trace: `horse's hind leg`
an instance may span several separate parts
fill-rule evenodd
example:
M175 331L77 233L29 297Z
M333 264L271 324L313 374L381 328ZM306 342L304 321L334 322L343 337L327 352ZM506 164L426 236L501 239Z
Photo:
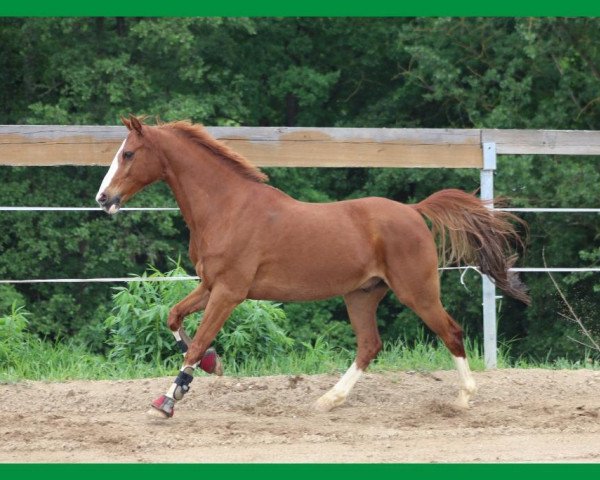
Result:
M463 340L463 333L461 328L447 312L439 302L438 305L428 306L423 306L419 305L413 306L413 310L417 313L430 329L436 333L442 340L451 353L458 372L460 384L461 384L457 401L457 406L464 408L468 408L470 399L477 391L476 385L471 373L465 352Z
M439 336L451 353L458 372L461 385L457 401L457 405L464 408L468 408L468 402L477 390L475 382L470 371L464 348L462 329L446 311L440 302L439 279L437 272L437 267L428 274L421 266L410 274L405 271L402 279L393 277L389 279L392 289L402 303L410 307L424 322L431 330Z
M355 361L333 388L326 393L316 401L315 408L320 411L327 411L344 403L349 393L371 361L377 356L382 346L376 323L376 310L379 303L388 290L388 286L383 283L370 290L358 290L351 292L344 297L351 323L357 337L357 355Z

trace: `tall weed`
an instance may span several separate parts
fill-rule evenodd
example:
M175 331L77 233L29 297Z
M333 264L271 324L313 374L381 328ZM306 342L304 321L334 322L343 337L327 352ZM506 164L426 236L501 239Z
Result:
M192 291L198 284L196 280L182 281L138 281L134 278L126 286L117 288L114 297L114 309L104 324L110 334L108 342L111 348L108 358L115 359L127 359L139 362L148 362L159 365L180 357L172 335L166 326L169 310ZM239 363L255 357L279 356L290 352L295 343L285 332L287 321L283 309L277 304L265 301L246 300L235 309L216 339L217 349L231 362ZM150 280L160 277L181 277L187 275L180 265L176 264L173 270L163 273L154 268L140 278ZM188 332L193 332L202 318L202 313L188 316L185 322L185 327Z

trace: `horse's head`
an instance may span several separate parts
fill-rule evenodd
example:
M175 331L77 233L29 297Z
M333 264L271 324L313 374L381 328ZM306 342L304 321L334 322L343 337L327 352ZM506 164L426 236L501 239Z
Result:
M108 172L104 178L95 199L108 214L115 214L125 202L144 187L162 178L162 169L160 160L147 138L151 127L145 126L140 119L131 115L129 119L121 118L122 122L128 128L129 133L114 157Z

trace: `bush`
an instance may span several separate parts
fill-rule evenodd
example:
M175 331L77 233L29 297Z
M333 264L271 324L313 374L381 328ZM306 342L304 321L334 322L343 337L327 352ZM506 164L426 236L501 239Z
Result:
M169 310L193 290L198 283L194 279L179 281L138 281L135 277L124 287L119 287L113 298L115 305L104 326L110 331L109 341L110 348L109 359L128 359L138 362L152 362L156 364L164 364L170 361L177 361L181 358L172 336L166 325ZM265 301L248 300L240 305L234 310L225 326L218 336L216 342L219 353L225 356L228 362L243 363L247 358L284 354L293 347L294 341L285 334L287 324L285 314L280 305ZM188 275L177 263L173 270L163 273L152 267L149 273L137 278L150 280L160 277L180 277ZM202 314L194 314L186 317L185 326L187 331L192 332L201 319Z
M162 273L158 269L151 267L150 273L145 273L140 277L133 277L127 286L115 288L116 293L113 297L114 305L111 315L105 320L105 326L109 332L108 344L111 348L108 355L109 359L129 359L139 362L152 362L161 364L176 353L175 344L172 336L166 326L167 319L170 308L192 291L197 282L191 279L187 281L139 281L146 279L150 280L159 277L171 277L186 276L185 272L178 264L176 268L166 273Z
M15 289L13 285L7 284L0 284L0 315L4 315L6 311L6 315L10 315L10 311L14 312L15 308L23 306L25 303L25 298Z
M282 357L289 353L295 344L294 340L286 335L284 328L286 324L286 317L284 311L279 304L266 301L248 300L237 306L217 338L217 343L227 362L237 364L244 363L253 358Z
M17 306L17 302L13 302L10 312L4 315L0 316L0 345L4 346L5 343L12 342L16 342L21 340L25 334L24 331L28 324L27 316L31 315L24 309L24 306ZM0 361L3 359L0 355Z

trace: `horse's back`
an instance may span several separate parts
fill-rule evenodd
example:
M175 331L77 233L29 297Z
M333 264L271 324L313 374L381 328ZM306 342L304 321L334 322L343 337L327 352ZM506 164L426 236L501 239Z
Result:
M326 203L314 203L294 201L290 197L285 208L270 213L270 222L280 224L274 228L266 228L267 232L271 231L274 235L270 237L269 242L278 237L282 245L300 245L306 249L340 250L352 253L357 259L361 259L363 252L371 256L375 250L384 250L380 253L389 253L390 249L395 250L398 243L419 245L433 241L431 234L422 216L409 205L381 197L369 197Z

